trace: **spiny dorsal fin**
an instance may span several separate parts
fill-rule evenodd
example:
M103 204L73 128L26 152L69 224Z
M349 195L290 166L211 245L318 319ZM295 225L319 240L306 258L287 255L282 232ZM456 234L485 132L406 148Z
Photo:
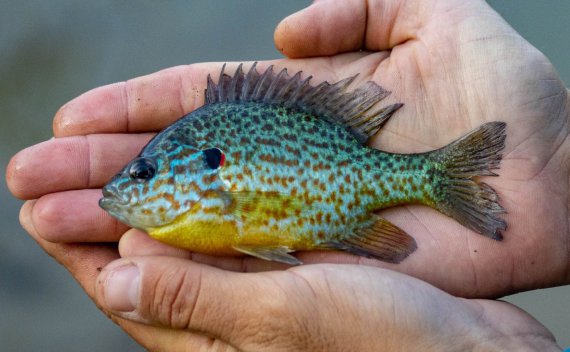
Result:
M233 76L224 73L225 63L223 67L216 85L208 74L206 94L206 104L221 102L253 101L284 105L333 122L342 124L348 128L361 143L366 143L368 139L377 133L395 111L404 104L394 104L378 109L373 109L376 104L388 96L390 92L371 81L352 91L347 91L348 87L353 81L356 76L349 77L333 84L324 82L314 87L310 83L311 76L301 80L301 70L291 77L285 68L275 74L271 65L262 74L258 74L255 62L246 74L242 68L243 64L239 65Z

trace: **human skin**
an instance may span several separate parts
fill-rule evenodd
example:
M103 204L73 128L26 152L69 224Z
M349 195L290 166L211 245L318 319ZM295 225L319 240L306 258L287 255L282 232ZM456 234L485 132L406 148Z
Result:
M8 165L7 182L14 195L27 201L21 211L22 224L46 251L67 267L97 304L147 349L224 348L290 350L300 349L315 350L329 346L378 350L414 349L431 350L509 347L514 343L542 344L541 349L555 348L552 336L532 318L503 302L470 298L489 298L523 290L567 284L570 234L568 217L570 166L568 134L569 94L548 60L514 31L483 1L319 1L282 21L275 32L276 46L289 58L270 62L291 72L302 69L319 80L335 81L359 73L356 85L371 79L393 92L386 101L406 103L373 141L371 146L393 152L420 152L438 148L487 121L507 121L507 139L499 177L483 179L499 193L509 227L500 243L474 233L430 208L412 205L382 211L382 215L416 238L419 250L397 266L337 252L309 252L297 254L305 264L324 263L285 270L283 265L250 258L214 258L165 246L132 229L118 223L97 206L101 186L139 151L151 135L202 104L207 73L218 74L221 64L215 63L179 66L125 82L97 88L69 102L56 113L53 139L19 152ZM119 288L136 287L123 284L112 286L111 274L126 263L135 264L140 275L139 293L130 295L138 309L127 315L117 312L133 305ZM121 238L118 249L98 242L116 242ZM299 331L289 321L299 323L306 329ZM240 334L255 328L256 334ZM485 340L497 345L480 345ZM111 269L96 270L110 264Z

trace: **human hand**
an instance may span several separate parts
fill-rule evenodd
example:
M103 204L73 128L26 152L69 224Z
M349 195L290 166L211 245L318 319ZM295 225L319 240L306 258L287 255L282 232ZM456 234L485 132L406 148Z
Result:
M147 251L153 240L140 232L130 230L121 240L120 251L125 258L106 264L117 256L114 248L92 245L56 244L45 241L32 230L32 235L47 252L56 258L72 272L100 307L146 349L155 351L428 351L559 351L553 336L534 319L516 307L499 301L456 298L424 282L394 271L366 266L324 264L299 266L283 271L244 273L223 270L188 260L185 252L165 251L162 256L149 256ZM100 273L94 268L106 266ZM135 276L137 271L141 274L138 281Z
M356 1L316 1L312 6L284 20L275 32L276 45L290 58L332 56L327 66L341 72L357 66L371 78L394 92L395 99L406 104L382 131L373 144L380 149L401 152L423 152L440 147L485 122L497 120L507 122L507 140L499 177L484 179L500 194L508 226L503 243L493 242L474 234L456 222L426 207L409 206L388 210L382 214L417 238L419 251L397 268L461 296L490 295L568 283L569 271L569 154L568 123L570 116L568 91L547 59L522 38L483 1ZM360 49L371 51L359 58L345 54Z
M467 296L487 296L568 282L568 222L567 93L546 59L531 47L481 2L471 1L448 12L441 6L459 3L455 1L439 2L431 14L425 2L397 2L409 8L398 11L396 1L371 1L367 11L361 1L328 3L321 1L281 24L276 33L277 45L290 57L315 56L329 54L334 57L275 61L277 65L305 71L332 82L360 72L359 82L372 79L394 92L390 99L407 103L392 119L374 145L391 151L408 152L427 150L441 146L486 121L499 120L508 122L507 146L499 177L487 180L502 196L509 228L502 243L497 243L472 233L445 217L427 208L411 206L385 211L384 215L416 238L420 249L400 265L394 266L340 253L301 253L300 257L305 263L326 262L358 263L389 267L424 279L452 293ZM118 252L111 246L72 242L115 242L127 229L98 208L99 187L136 154L153 133L201 104L206 73L218 73L220 64L209 64L174 68L124 83L99 88L72 101L58 112L54 125L55 139L22 152L12 160L7 174L10 190L21 198L39 200L26 203L21 212L23 225L49 253L67 267L93 298L98 269L119 257ZM260 271L283 266L250 258L214 258L173 249L154 242L146 242L142 249L127 243L140 235L132 230L122 241L122 256L161 255L190 258L231 270ZM180 340L200 346L213 340L191 332L148 326L111 316L128 332L151 350ZM499 325L507 327L522 316L511 311ZM482 305L503 312L493 301ZM146 285L141 292L152 295L152 285ZM372 52L346 53L362 47ZM533 321L527 331L540 330ZM355 9L334 10L352 5ZM392 48L391 53L374 51ZM368 29L364 31L367 16Z
M417 239L419 250L401 264L395 266L342 253L299 253L305 263L323 262L354 263L388 267L421 278L453 294L467 296L489 296L568 282L568 187L569 173L568 142L568 94L548 61L517 34L482 1L445 1L434 3L415 1L370 1L367 8L363 0L339 2L320 1L281 22L276 32L276 45L290 57L333 55L299 60L276 60L275 65L289 67L291 72L302 69L321 79L332 81L360 72L359 81L373 80L394 92L388 99L405 103L374 141L374 146L391 151L412 152L434 149L447 143L484 122L498 120L507 122L507 143L499 177L484 180L497 190L508 213L505 218L509 226L503 242L495 242L473 233L452 220L426 207L406 206L384 211L383 215ZM98 208L99 188L118 170L133 157L155 132L202 104L206 73L218 73L220 64L202 64L173 68L126 82L98 88L68 103L57 113L54 123L55 139L38 145L19 153L10 164L7 175L9 187L17 197L39 200L22 208L25 229L34 228L42 237L54 242L115 242L127 229ZM223 259L194 255L194 259L227 268L245 267L254 271L276 268L279 264L261 262L253 258Z

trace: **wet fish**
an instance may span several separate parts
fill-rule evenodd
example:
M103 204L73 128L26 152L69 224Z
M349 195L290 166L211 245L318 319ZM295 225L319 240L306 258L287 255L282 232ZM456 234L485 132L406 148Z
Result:
M371 81L352 91L347 90L354 77L331 84L325 82L313 87L309 77L301 80L301 71L291 77L285 68L275 74L271 66L260 75L254 65L245 74L241 64L232 76L221 72L217 84L208 76L205 105L182 118L155 136L134 159L104 187L100 206L122 222L145 231L160 241L197 252L218 255L230 255L239 252L265 259L291 264L301 264L290 252L301 250L338 250L398 264L417 248L415 240L399 228L375 214L376 210L401 204L414 203L424 204L436 209L476 232L500 241L507 224L499 215L504 212L496 192L490 186L473 179L477 176L496 176L491 170L499 168L505 137L505 122L488 122L445 147L431 152L416 154L394 154L373 149L365 145L403 104L375 107L389 92Z

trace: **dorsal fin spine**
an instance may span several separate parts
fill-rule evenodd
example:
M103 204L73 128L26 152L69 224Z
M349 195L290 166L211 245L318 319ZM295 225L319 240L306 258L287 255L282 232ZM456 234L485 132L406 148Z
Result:
M273 75L273 64L266 69L266 70L261 76L252 94L252 101L256 101L261 98L260 97L262 90L264 87L265 82L270 75Z
M222 88L224 85L224 72L226 65L225 63L224 63L220 72L220 74L218 80L217 87L215 88ZM225 102L224 96L226 92L225 89L218 89L218 101L223 102Z
M287 100L291 99L291 96L287 96L287 93L290 92L292 86L295 86L300 80L300 78L302 71L298 71L292 78L288 80L288 81L276 94L277 97L282 96L280 97L284 97Z
M243 73L242 68L243 64L240 64L234 75L234 79L231 80L229 88L228 97L228 101L234 101L236 98L236 92L237 84L243 75Z
M275 78L271 83L267 89L264 96L263 100L272 100L273 98L273 94L281 81L282 77L287 74L287 69L285 68L280 71Z
M240 96L240 101L242 101L246 100L249 93L250 86L250 82L254 82L254 75L257 75L257 71L256 68L257 62L254 62L252 66L248 72L246 77L244 81L244 86L243 84Z
M288 105L292 105L296 100L297 102L299 98L298 97L306 87L310 85L310 81L312 78L312 76L309 76L302 81L292 94L289 101L290 101L290 104Z

